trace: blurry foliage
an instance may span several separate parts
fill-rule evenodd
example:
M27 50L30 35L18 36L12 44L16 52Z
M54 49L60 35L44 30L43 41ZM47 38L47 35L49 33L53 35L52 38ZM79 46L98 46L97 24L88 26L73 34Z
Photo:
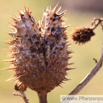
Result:
M99 27L95 30L96 34L91 40L91 42L89 42L84 45L80 46L76 45L73 43L71 46L70 50L76 51L74 54L73 58L70 61L75 63L70 67L74 67L77 69L68 72L68 79L72 79L64 84L62 84L62 86L64 88L59 87L55 88L48 96L48 102L51 103L59 103L60 97L60 95L65 95L72 91L81 80L86 76L88 72L90 72L95 65L95 63L93 60L93 58L99 59L101 51L102 41L103 36L102 35L103 33L100 27ZM52 0L0 0L0 69L9 67L11 65L7 64L6 64L2 61L10 58L8 56L7 58L7 53L2 50L3 49L9 48L9 45L6 44L1 41L5 41L11 39L11 37L5 33L3 32L5 31L9 31L10 33L11 29L7 26L9 25L8 21L12 22L10 18L10 16L13 16L13 12L15 14L17 14L16 10L23 10L23 7L24 5L29 6L30 11L32 11L32 13L36 21L37 21L39 17L41 19L42 17L43 9L46 9L46 7L51 5L52 9L54 6L59 0L57 0L57 2L54 0L50 1ZM10 71L0 70L0 103L23 103L23 102L22 98L18 97L14 97L12 94L14 90L14 82L7 82L6 80L11 76L12 72ZM68 31L68 35L74 27L89 26L91 22L94 17L103 17L103 14L95 13L85 13L87 12L82 13L82 14L76 11L72 11L68 10L66 13L65 18L67 18L68 19L64 22L67 23L64 25L68 25L71 24L69 29ZM103 70L101 69L93 79L87 85L79 94L90 95L99 95L103 94L103 88L102 90L103 84L102 80L103 76L102 77ZM29 89L27 89L26 93L28 100L29 98L30 103L34 103L32 102L38 103L38 98L36 92L32 91ZM61 11L65 10L62 8ZM60 6L62 7L62 5L58 5Z

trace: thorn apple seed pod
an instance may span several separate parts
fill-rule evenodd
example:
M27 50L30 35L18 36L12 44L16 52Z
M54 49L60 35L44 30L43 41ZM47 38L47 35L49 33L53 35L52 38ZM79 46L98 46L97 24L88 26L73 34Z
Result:
M38 26L36 23L33 17L31 12L25 7L24 11L20 12L18 12L19 14L19 19L17 19L17 20L13 18L15 24L13 25L14 31L13 33L7 33L13 37L13 40L6 42L11 45L11 53L13 60L8 61L13 64L15 69L14 70L15 74L8 80L15 81L18 85L18 81L19 82L25 86L39 93L45 92L45 93L49 92L55 88L55 87L60 86L60 85L63 81L67 80L65 76L67 75L66 71L72 69L67 67L69 65L68 60L72 57L69 55L73 52L69 50L66 31L68 26L64 26L63 23L64 20L61 18L64 16L65 12L63 12L59 14L56 13L56 11L58 4L57 4L55 8L53 10L49 9L46 9L43 14L43 17L41 23L39 20Z

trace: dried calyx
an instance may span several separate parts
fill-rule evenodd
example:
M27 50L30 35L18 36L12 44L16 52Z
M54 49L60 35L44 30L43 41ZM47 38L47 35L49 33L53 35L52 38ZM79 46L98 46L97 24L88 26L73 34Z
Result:
M82 28L75 28L73 32L71 33L71 37L73 41L75 41L76 44L83 44L91 40L91 37L95 35L95 32L94 34L93 29L85 27L80 27Z
M91 24L92 27L84 27L76 28L72 31L70 35L71 35L71 39L77 44L83 44L91 40L91 37L95 35L94 31L98 26L100 24L103 30L103 23L102 25L103 19L103 18L94 18Z
M55 8L52 10L48 8L44 11L43 17L41 23L40 21L36 24L31 12L30 12L28 8L25 7L24 11L20 12L19 13L19 18L17 19L11 18L13 19L15 23L14 25L12 24L13 29L14 27L14 32L12 33L7 33L13 37L13 40L9 41L6 42L11 45L11 50L7 50L10 52L11 56L13 59L9 61L7 61L14 65L12 68L8 68L11 70L11 69L15 71L15 74L8 80L12 81L16 81L16 83L15 87L17 90L22 89L26 90L26 86L27 87L39 93L40 94L45 94L48 92L49 92L57 86L61 86L60 85L63 81L68 80L65 76L67 75L67 71L73 69L66 66L73 64L72 63L68 63L68 60L72 57L69 55L73 52L68 50L69 46L67 39L66 31L68 26L64 26L63 24L64 20L61 18L64 16L65 12L59 13L58 15L56 11L58 4L57 4Z

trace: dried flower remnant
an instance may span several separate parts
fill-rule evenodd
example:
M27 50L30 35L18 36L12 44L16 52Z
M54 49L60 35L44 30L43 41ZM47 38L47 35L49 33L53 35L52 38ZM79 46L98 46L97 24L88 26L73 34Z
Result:
M70 33L72 34L70 34L73 41L77 43L75 44L82 44L86 43L86 42L91 40L91 37L95 35L94 31L98 26L100 24L103 30L103 23L102 25L103 18L94 18L92 22L91 23L91 27L84 27L76 28Z
M76 42L76 44L83 44L91 40L91 37L95 35L95 33L94 33L92 28L82 27L80 28L75 28L73 32L72 31L71 36L72 40Z
M15 89L20 90L18 89L26 90L26 86L27 87L37 92L39 96L39 98L42 98L42 95L45 95L56 87L60 85L63 81L68 80L65 76L67 75L67 71L72 69L73 68L68 68L68 65L70 65L73 63L68 63L68 61L71 57L71 53L73 52L68 50L69 46L67 39L66 31L68 26L64 26L63 24L64 20L62 19L63 15L64 17L65 11L59 14L57 14L56 10L58 5L58 3L53 10L52 10L48 8L44 11L42 20L40 23L40 21L36 24L31 12L30 12L28 8L25 7L24 11L20 12L19 13L19 19L17 19L11 18L13 19L15 23L14 25L12 24L14 31L13 33L7 33L13 37L13 40L6 42L11 45L11 48L10 53L13 59L9 61L7 61L11 63L15 66L12 68L15 72L15 74L9 80L17 81L16 82ZM40 99L40 103L42 103L41 101Z
M14 87L15 90L18 91L23 90L21 91L26 91L27 87L23 84L19 84L19 82L17 82Z

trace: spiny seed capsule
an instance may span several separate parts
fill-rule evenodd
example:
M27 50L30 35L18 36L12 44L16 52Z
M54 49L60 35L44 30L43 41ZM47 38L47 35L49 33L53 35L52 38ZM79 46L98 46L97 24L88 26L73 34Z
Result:
M95 35L95 32L94 34L93 29L85 27L80 27L82 28L75 28L73 32L69 35L71 35L72 40L76 42L76 44L83 44L89 41L90 41L91 37Z
M41 23L40 21L36 24L31 12L25 6L24 11L20 12L19 11L19 15L18 19L11 18L14 20L15 24L13 25L14 31L13 33L7 33L13 37L13 40L7 41L7 43L11 45L11 50L8 50L10 53L13 59L9 61L7 61L14 65L13 66L12 68L8 68L15 71L15 74L8 80L15 81L16 81L16 85L15 86L16 90L17 90L21 89L26 90L26 86L27 87L39 93L44 92L46 93L49 92L57 86L61 86L60 85L63 81L68 80L66 77L65 78L67 70L73 69L66 67L71 64L73 63L68 63L68 60L72 57L69 55L73 52L68 50L69 45L67 39L66 31L68 26L64 26L63 23L64 20L61 18L64 16L65 12L63 12L59 14L56 11L58 4L57 4L55 8L52 10L47 8L44 12L43 17Z

